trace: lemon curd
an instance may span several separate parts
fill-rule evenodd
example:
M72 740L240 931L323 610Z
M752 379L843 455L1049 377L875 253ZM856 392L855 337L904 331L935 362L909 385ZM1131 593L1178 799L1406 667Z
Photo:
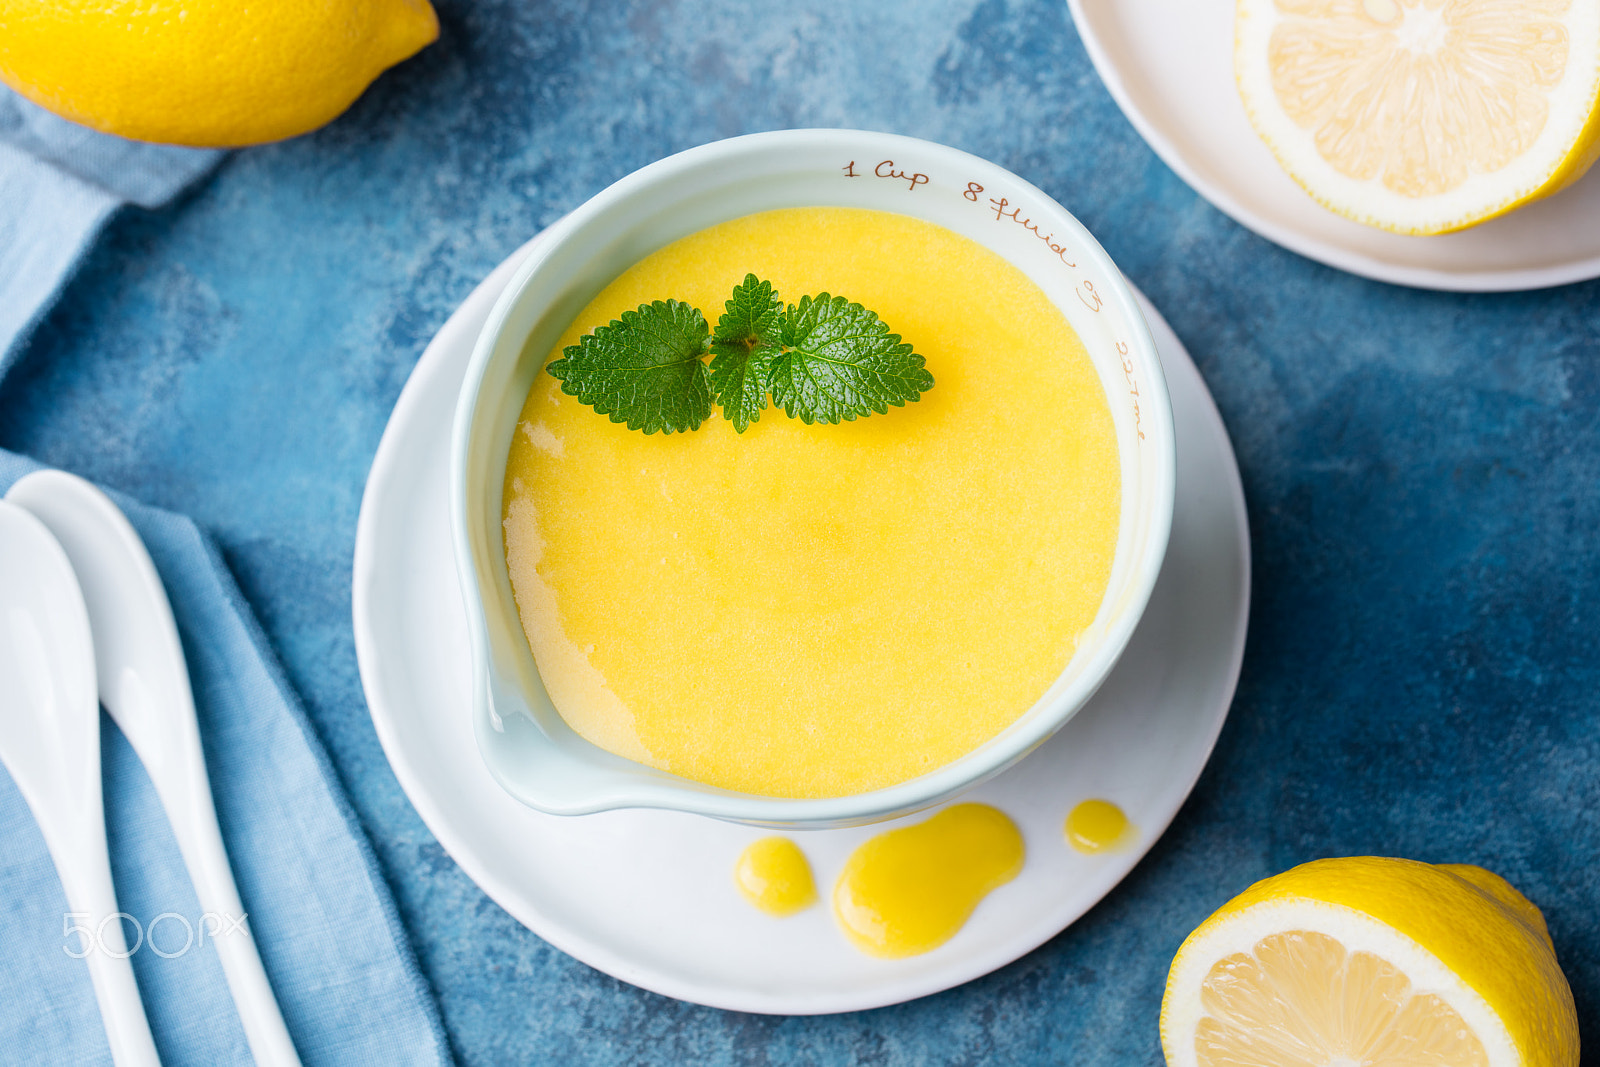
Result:
M704 783L760 795L806 798L848 795L893 785L938 768L984 744L1032 706L1064 669L1105 595L1117 535L1121 476L1111 413L1089 355L1062 314L1027 276L982 246L933 224L890 213L840 207L770 211L719 224L656 251L612 282L578 315L546 360L626 310L666 297L692 303L714 324L732 290L750 271L769 281L788 303L827 291L871 307L923 357L936 385L917 402L841 426L807 425L770 408L742 435L716 415L696 432L646 435L617 424L561 392L559 381L542 372L530 390L509 455L503 498L506 557L522 623L554 707L581 736L612 752Z
M754 842L741 853L734 870L734 882L747 901L760 910L775 917L786 917L804 910L816 902L817 895L810 865L803 852L795 842L785 837L767 837Z
M1118 806L1108 801L1096 798L1080 802L1069 813L1064 823L1064 834L1069 844L1080 853L1092 854L1114 850L1127 843L1133 828L1125 812Z
M850 942L863 953L884 958L898 958L929 952L956 935L986 894L1014 879L1023 867L1026 848L1020 832L1008 816L987 804L965 803L949 807L924 822L880 833L857 848L848 860L833 893L834 916Z

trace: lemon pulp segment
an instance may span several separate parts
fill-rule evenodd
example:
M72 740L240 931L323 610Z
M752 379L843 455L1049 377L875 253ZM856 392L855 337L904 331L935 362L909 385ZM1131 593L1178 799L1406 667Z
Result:
M1457 1012L1437 995L1415 992L1407 976L1388 961L1370 952L1349 952L1336 938L1315 932L1292 930L1262 938L1250 952L1232 953L1212 966L1201 987L1206 1014L1199 1022L1195 1038L1196 1058L1201 1067L1236 1067L1255 1063L1267 1067L1327 1067L1332 1064L1415 1064L1420 1067L1489 1067L1482 1042Z
M1021 834L1008 816L987 804L967 803L950 807L922 823L887 831L868 840L852 853L836 885L833 897L835 916L848 939L865 954L895 959L931 951L957 933L986 894L1014 879L1024 865L1025 849Z
M1252 123L1287 171L1323 205L1359 221L1404 233L1441 233L1474 225L1567 186L1591 165L1600 149L1600 4L1595 0L1238 0L1235 62L1239 88Z
M790 302L826 291L865 304L924 356L936 383L918 402L839 426L807 425L770 408L742 436L717 416L698 431L668 435L632 432L561 393L559 381L541 373L530 392L510 451L504 493L507 561L522 622L553 705L581 736L617 754L706 783L766 796L821 797L861 793L930 772L980 746L1033 706L1063 671L1103 598L1116 545L1121 472L1108 402L1088 355L1061 313L1027 276L984 248L934 224L886 212L805 207L765 213L720 224L657 251L615 280L578 316L551 354L640 303L671 297L691 303L715 321L734 286L754 271Z

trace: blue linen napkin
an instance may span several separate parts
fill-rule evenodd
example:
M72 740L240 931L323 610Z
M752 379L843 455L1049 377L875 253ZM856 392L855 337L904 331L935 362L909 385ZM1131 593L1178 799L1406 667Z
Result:
M161 206L215 166L222 152L137 143L98 133L59 118L0 85L0 377L4 374L34 325L61 288L102 226L124 202L150 208Z
M434 1000L421 974L374 856L321 745L214 544L191 520L112 494L144 540L167 589L187 656L208 769L224 837L247 918L291 1035L306 1066L445 1065L452 1060ZM66 123L0 90L0 378L108 216L124 201L157 204L211 168L218 154L123 142ZM159 1052L168 1067L252 1063L211 939L241 917L203 917L163 810L140 760L115 725L102 713L103 792L114 880L134 968ZM9 775L0 768L0 1062L109 1065L109 1048L73 926L96 926L106 917L72 918L43 837ZM0 449L0 494L39 464Z

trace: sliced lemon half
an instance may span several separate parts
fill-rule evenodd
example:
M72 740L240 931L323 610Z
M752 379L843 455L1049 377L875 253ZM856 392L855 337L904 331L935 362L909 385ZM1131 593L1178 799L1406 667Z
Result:
M1577 1020L1572 997L1539 911L1504 880L1481 868L1372 857L1319 860L1257 883L1212 915L1183 943L1171 967L1161 1014L1161 1039L1169 1067L1576 1067L1579 1061Z
M1600 154L1600 0L1236 0L1235 67L1238 88L1251 123L1288 173L1325 207L1357 221L1399 233L1434 234L1463 229L1560 190L1581 176Z

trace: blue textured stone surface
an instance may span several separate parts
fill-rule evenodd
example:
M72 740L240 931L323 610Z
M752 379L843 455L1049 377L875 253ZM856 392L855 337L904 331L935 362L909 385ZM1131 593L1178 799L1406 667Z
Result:
M1589 1039L1600 1033L1600 387L1600 285L1491 296L1426 293L1357 279L1299 258L1246 232L1190 192L1136 137L1094 75L1061 0L948 0L915 4L681 2L444 0L442 40L377 83L346 116L311 137L234 154L207 184L161 212L128 210L116 220L0 389L0 443L194 517L216 534L329 748L391 883L462 1063L944 1064L975 1063L1159 1064L1156 1018L1167 962L1189 929L1251 881L1315 856L1372 853L1480 863L1505 875L1544 909ZM1198 361L1235 439L1251 511L1256 592L1241 689L1208 771L1167 835L1106 902L1045 947L988 977L931 999L828 1019L751 1017L677 1003L616 982L548 947L495 906L462 874L420 822L385 763L361 695L350 625L350 564L359 494L391 404L429 337L481 276L526 238L619 176L678 149L754 130L822 124L887 130L938 140L992 159L1044 188L1079 216L1166 315Z

